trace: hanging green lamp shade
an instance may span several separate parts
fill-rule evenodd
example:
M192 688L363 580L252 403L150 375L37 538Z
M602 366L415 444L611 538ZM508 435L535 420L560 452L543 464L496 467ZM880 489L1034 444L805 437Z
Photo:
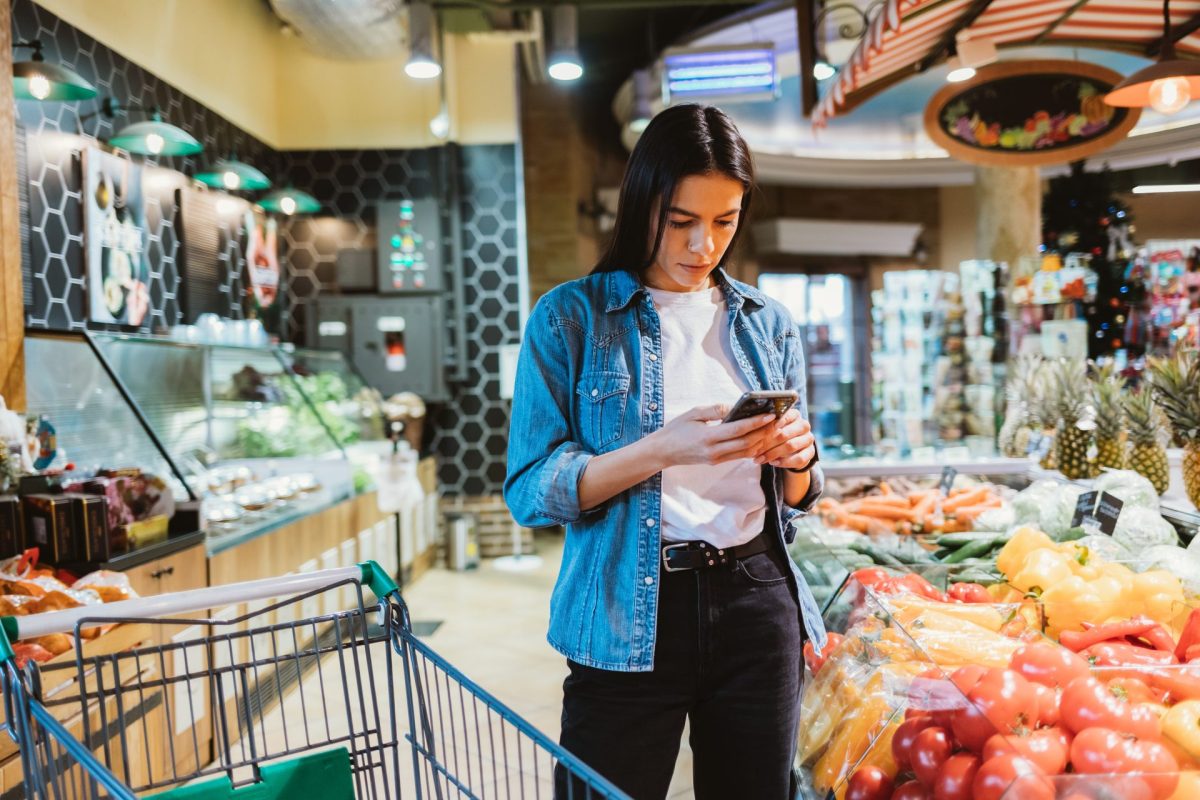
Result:
M289 216L293 215L312 214L321 210L321 204L313 195L291 187L270 193L259 200L256 206L264 211L283 214Z
M252 166L234 157L213 162L208 170L197 174L195 179L208 186L229 191L257 191L270 188L271 182L264 173Z
M107 141L113 146L137 154L159 156L185 156L200 153L203 149L203 145L183 129L161 120L160 114L155 113L152 119L128 125Z
M39 44L32 60L14 63L12 68L14 93L16 99L44 101L79 101L97 97L97 89L77 73L61 65L49 63L42 60Z

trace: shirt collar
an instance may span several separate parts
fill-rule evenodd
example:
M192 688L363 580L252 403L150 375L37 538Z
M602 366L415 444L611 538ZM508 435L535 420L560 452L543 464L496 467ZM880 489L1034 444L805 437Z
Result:
M615 270L607 273L608 290L606 311L610 313L626 308L638 294L645 294L645 288L640 279L628 270ZM724 293L727 302L733 308L740 309L744 303L748 302L759 307L765 307L765 297L756 289L745 284L737 283L731 280L723 268L718 268L714 273L718 284Z

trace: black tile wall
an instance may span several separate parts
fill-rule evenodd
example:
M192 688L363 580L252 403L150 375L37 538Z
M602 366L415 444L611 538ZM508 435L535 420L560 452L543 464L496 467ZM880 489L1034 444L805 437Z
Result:
M65 330L87 328L82 231L81 178L76 153L139 117L87 117L108 94L120 102L160 106L167 120L191 132L207 149L199 157L146 159L145 191L152 328L168 327L181 321L181 249L176 232L175 190L209 158L235 149L239 157L265 170L279 186L288 183L314 194L325 206L321 215L287 220L281 227L289 337L301 341L307 309L322 292L337 292L336 258L339 248L372 248L375 203L439 193L443 200L445 249L455 251L449 211L456 202L461 216L466 340L459 343L450 328L448 362L458 361L458 347L465 347L466 378L451 385L453 400L444 409L432 408L433 450L442 456L441 479L446 494L499 494L504 479L507 405L499 396L499 347L519 340L516 150L513 145L473 146L412 150L278 152L176 89L28 0L12 0L13 39L41 39L47 60L68 65L99 88L100 98L82 103L17 102L17 115L27 150L28 181L22 198L28 211L30 238L27 269L33 285L26 315L29 326ZM221 256L227 281L220 289L230 318L242 317L243 263L239 238L232 228L221 230ZM447 298L447 320L457 311ZM458 186L448 186L447 175L456 175Z

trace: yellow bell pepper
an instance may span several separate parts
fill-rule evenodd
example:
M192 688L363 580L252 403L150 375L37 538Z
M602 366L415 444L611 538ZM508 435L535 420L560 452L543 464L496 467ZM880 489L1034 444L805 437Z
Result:
M1097 617L1098 613L1107 609L1108 604L1099 597L1088 582L1077 576L1071 576L1045 589L1040 598L1046 617L1049 633L1055 636L1065 630L1081 630L1084 622L1099 623L1104 621L1104 617Z
M1055 543L1044 533L1031 527L1025 526L1016 530L1008 543L1002 548L997 557L997 568L1010 579L1016 574L1027 556L1035 550L1052 547Z
M1193 762L1200 758L1200 700L1188 700L1179 703L1169 709L1162 717L1162 730L1164 739L1174 745L1174 749L1181 751ZM1200 793L1192 796L1200 798Z
M1193 800L1200 797L1200 772L1188 770L1180 773L1180 779L1176 789L1166 800Z
M1024 559L1015 575L1010 576L1010 583L1019 590L1026 592L1037 589L1044 593L1048 589L1072 577L1073 573L1070 565L1074 563L1068 556L1051 548L1042 548L1030 552Z
M1159 622L1170 623L1181 613L1189 611L1180 580L1166 570L1153 570L1134 575L1131 581L1130 595L1127 599L1134 616L1144 614Z

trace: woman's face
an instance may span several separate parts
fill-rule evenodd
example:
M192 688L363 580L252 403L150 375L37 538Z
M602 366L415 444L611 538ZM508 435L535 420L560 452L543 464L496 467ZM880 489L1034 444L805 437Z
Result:
M645 276L646 283L653 288L679 292L703 290L713 285L710 276L722 259L737 229L744 190L741 182L722 174L714 173L686 177L677 187L668 212L666 225L658 251ZM651 223L652 236L657 223L657 213Z

